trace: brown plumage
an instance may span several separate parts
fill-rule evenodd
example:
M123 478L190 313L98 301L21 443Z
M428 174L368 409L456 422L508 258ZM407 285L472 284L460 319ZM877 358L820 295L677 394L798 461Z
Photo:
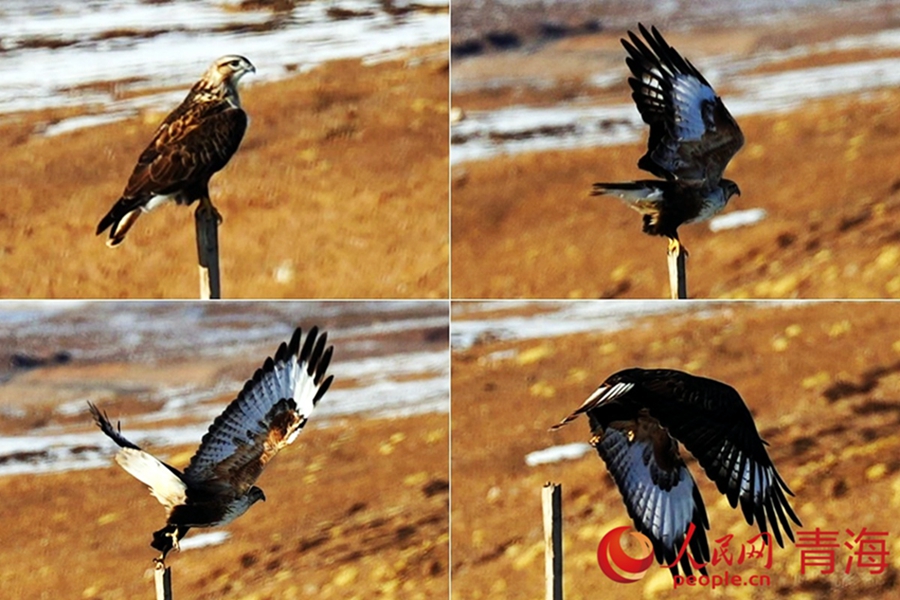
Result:
M266 499L261 489L254 484L269 461L283 448L293 442L332 382L333 376L325 377L333 351L331 346L326 348L327 334L319 335L317 327L312 327L301 345L302 331L297 328L289 343L282 343L273 358L268 358L224 411L212 424L184 473L162 462L125 438L121 433L97 407L89 403L91 414L102 431L121 447L115 459L125 470L148 486L152 495L167 509L166 526L154 533L151 546L163 553L158 560L163 562L166 555L192 527L211 527L227 524L244 513L256 502Z
M166 201L187 205L199 200L202 209L211 211L219 217L209 199L208 184L212 175L223 168L239 147L247 126L247 115L241 107L237 86L240 77L256 69L245 57L230 54L215 61L191 90L183 102L162 122L150 143L141 155L121 197L97 225L97 236L109 228L108 247L117 246L142 212L147 212Z

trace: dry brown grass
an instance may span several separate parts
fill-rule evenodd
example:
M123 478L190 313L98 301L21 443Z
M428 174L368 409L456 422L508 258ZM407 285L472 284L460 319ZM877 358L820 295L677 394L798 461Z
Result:
M727 176L740 184L743 195L732 199L725 212L756 207L765 209L769 216L758 225L713 233L703 224L682 227L682 239L691 253L687 263L689 296L697 298L875 298L900 296L898 233L894 215L900 207L900 180L897 175L900 92L885 90L865 96L818 101L792 112L741 118L747 144L729 167ZM643 177L634 164L646 147L634 145L520 155L458 165L453 169L452 196L453 248L453 297L634 298L665 298L668 294L664 240L642 234L639 216L613 198L589 198L591 182L625 180Z
M167 561L173 569L174 598L253 598L262 599L379 597L428 599L446 596L448 584L447 414L391 420L342 419L325 428L309 426L291 447L280 454L259 480L268 498L226 528L232 537L219 546L172 553ZM112 463L107 469L0 478L0 489L10 515L0 533L0 583L7 598L82 598L90 600L151 597L153 592L151 534L164 523L164 511L140 483ZM195 448L184 448L172 462L185 463Z
M630 524L625 507L601 460L592 452L580 459L533 467L525 466L525 454L559 444L588 441L590 433L584 417L555 433L547 430L577 407L609 374L630 366L676 368L719 379L733 385L744 397L781 475L796 495L791 502L806 529L840 530L842 544L847 538L844 529L888 531L889 569L879 576L855 567L850 576L843 572L850 549L839 548L837 574L821 576L815 568L800 576L800 552L796 547L775 548L772 567L768 570L751 561L731 567L711 567L712 574L770 574L771 588L727 587L714 592L728 598L808 597L829 598L860 597L886 599L895 597L900 566L900 544L895 528L897 508L900 504L900 437L896 431L900 412L900 337L895 326L897 308L888 303L813 303L789 307L742 303L694 306L693 314L650 317L620 332L579 334L519 342L489 341L453 355L451 550L454 600L489 598L539 598L544 590L540 491L546 480L562 483L566 599L623 598L685 598L686 590L673 591L669 571L653 568L642 582L631 585L614 584L602 574L596 563L597 543L614 526ZM704 497L711 524L709 542L733 533L732 550L757 533L719 493L692 459L689 465Z
M328 63L294 79L246 87L241 96L252 122L239 153L212 181L212 198L225 220L219 232L223 295L232 298L446 298L448 287L447 96L448 74L444 44L412 51L422 61L390 61L366 67L356 60ZM0 135L13 141L0 162L0 298L197 298L198 287L192 210L169 205L141 218L121 248L110 251L94 233L95 225L118 197L136 160L167 108L159 113L49 138L27 135L46 115L26 115L23 122L0 126Z

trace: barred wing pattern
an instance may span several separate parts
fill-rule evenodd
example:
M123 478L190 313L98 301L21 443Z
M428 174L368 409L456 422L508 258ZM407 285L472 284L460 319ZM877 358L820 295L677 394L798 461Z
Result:
M731 506L735 509L739 503L748 524L753 525L754 519L762 532L771 531L779 545L783 547L782 528L790 541L794 540L790 522L801 524L784 495L792 493L775 468L758 433L751 413L736 390L720 382L675 371L644 371L644 387L649 392L646 403L651 415L658 419L698 460L709 478L715 482L719 491L727 497Z
M154 533L151 546L162 553L157 560L160 564L192 527L213 527L226 524L245 513L255 502L266 499L263 491L253 484L267 464L279 450L294 440L333 381L333 376L324 377L334 352L331 346L326 347L327 333L320 336L317 328L313 326L301 347L302 330L296 329L289 343L282 343L273 357L269 357L220 416L212 424L184 473L160 461L125 438L93 404L89 403L91 414L103 433L121 447L115 459L126 471L150 487L151 494L165 506L167 514L166 525Z
M315 326L308 334L304 344L300 347L302 332L297 328L289 344L282 343L273 359L268 357L265 363L246 384L237 397L213 423L184 473L185 479L192 485L224 488L236 496L244 494L254 483L266 465L280 449L292 442L303 428L316 405L331 385L333 377L323 378L332 356L332 347L325 348L328 334L319 335Z
M631 41L621 40L630 57L625 60L633 75L628 81L633 91L632 96L643 119L650 127L647 153L640 159L638 166L661 178L680 181L709 191L717 186L728 163L743 145L744 137L738 125L708 82L696 68L669 45L654 26L649 31L639 23L639 29L647 43L631 31L627 32Z
M682 443L698 460L708 476L735 508L739 502L748 524L756 522L761 532L771 531L777 543L783 547L782 531L793 541L790 521L802 525L784 495L793 495L776 470L757 431L752 415L737 392L723 383L673 370L647 370L635 368L621 371L611 376L574 412L552 428L559 428L585 413L589 416L594 445L615 480L637 529L652 539L657 561L672 564L683 542L686 529L692 521L696 527L690 545L694 558L702 563L709 559L709 551L705 533L709 526L702 498L679 453L678 442ZM691 573L687 557L682 557L681 566L687 575Z
M652 443L645 439L629 441L628 434L617 429L600 427L599 439L595 447L615 481L637 530L650 538L656 559L659 563L672 565L676 562L678 550L683 546L689 525L693 522L696 529L690 540L690 547L693 558L705 565L711 558L705 531L710 527L702 497L690 472L681 460L673 470L662 468L656 460ZM679 563L685 575L692 575L690 558L685 552ZM678 574L678 564L671 568L673 576ZM701 573L707 574L705 567L700 567ZM595 433L599 424L593 422Z

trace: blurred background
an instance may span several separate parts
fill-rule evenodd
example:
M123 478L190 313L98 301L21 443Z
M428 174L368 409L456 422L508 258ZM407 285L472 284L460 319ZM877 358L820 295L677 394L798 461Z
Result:
M215 59L228 53L247 56L258 70L241 81L241 100L251 122L238 154L211 182L212 199L225 219L219 234L225 297L256 298L447 297L447 114L449 6L446 0L351 0L302 2L291 0L102 0L87 2L64 0L13 0L0 4L0 135L7 143L0 164L0 192L6 200L0 214L0 297L69 298L195 298L195 251L191 209L169 206L145 219L121 251L110 252L94 234L98 221L119 197L138 158L158 126Z
M7 302L0 304L0 433L0 493L7 503L0 529L0 581L8 597L132 598L151 595L154 551L149 546L151 534L165 522L165 511L143 485L113 462L117 447L92 423L86 402L95 402L129 439L177 468L185 468L208 427L296 326L325 330L335 353L329 371L336 380L300 436L271 463L258 481L268 499L225 528L190 531L180 553L170 554L175 597L293 598L313 595L322 598L374 597L430 598L445 595L448 584L449 403L448 320L446 302L272 303Z
M711 593L728 598L894 598L900 566L900 534L895 529L900 500L900 434L900 342L893 303L751 302L455 303L452 319L452 463L451 552L454 600L485 598L538 598L544 591L544 545L540 491L548 480L562 485L563 540L565 597L570 600L602 598L674 598L698 591L673 590L670 571L654 566L638 583L622 584L609 580L597 566L597 543L612 528L632 524L616 486L602 461L588 444L591 435L586 417L552 433L548 429L577 408L611 374L628 367L679 369L725 382L737 389L749 408L777 470L796 496L788 499L804 525L794 530L838 532L834 574L810 567L802 574L800 550L788 541L785 548L774 547L770 570L755 560L710 567L710 575L769 575L769 586L724 586ZM728 503L683 446L681 451L703 495L710 521L709 544L731 533L734 554L759 531ZM855 564L845 573L847 561L854 553L853 538L864 529L886 533L887 566L880 574Z
M892 214L900 203L900 183L893 167L898 161L898 58L900 54L900 3L879 1L817 1L629 2L614 0L515 2L458 0L453 3L451 44L452 60L451 182L455 298L664 298L667 290L665 242L642 234L640 217L615 198L587 196L594 181L623 181L652 177L635 166L646 149L647 130L632 101L621 38L640 23L657 26L669 43L702 72L742 127L747 142L725 172L743 190L715 220L680 229L689 252L688 293L697 298L877 298L900 296L898 233Z

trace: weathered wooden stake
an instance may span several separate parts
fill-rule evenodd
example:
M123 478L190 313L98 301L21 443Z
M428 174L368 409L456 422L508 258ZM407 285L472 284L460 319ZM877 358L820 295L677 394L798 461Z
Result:
M562 531L561 485L548 482L544 486L542 492L543 523L544 527L545 555L546 600L563 600L563 572Z
M203 199L195 212L196 237L197 243L200 284L200 300L221 299L217 229L219 224L218 214L213 210L206 208Z
M155 575L154 573L156 596L156 600L172 600L171 579L171 568L166 566L161 562L157 562L155 568Z
M686 268L685 259L687 254L686 250L680 243L674 244L670 243L667 254L670 286L670 295L671 299L687 299Z

